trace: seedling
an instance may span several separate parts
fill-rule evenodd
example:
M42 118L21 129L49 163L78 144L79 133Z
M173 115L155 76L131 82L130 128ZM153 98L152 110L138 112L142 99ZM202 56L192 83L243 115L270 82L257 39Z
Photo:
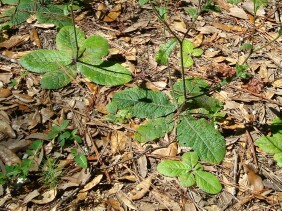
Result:
M41 87L45 89L57 89L65 86L75 79L77 72L81 72L85 77L94 82L101 85L115 86L127 83L131 80L131 73L121 65L115 62L103 60L103 57L107 56L109 52L109 46L107 40L99 36L91 36L86 39L84 33L80 30L71 26L66 26L61 29L56 38L56 44L57 50L39 50L33 51L20 59L20 64L25 68L30 71L38 73L45 73L42 78L41 83Z
M182 155L182 161L169 160L165 160L160 162L157 167L158 172L165 176L172 177L178 177L180 185L187 187L190 187L196 184L199 188L208 193L212 194L216 194L220 192L222 187L217 177L210 173L203 170L203 166L198 162L198 157L197 153L193 152L187 152Z

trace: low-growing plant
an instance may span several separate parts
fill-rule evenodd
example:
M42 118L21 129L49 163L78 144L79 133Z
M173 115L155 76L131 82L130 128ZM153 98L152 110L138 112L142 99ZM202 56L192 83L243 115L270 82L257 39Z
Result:
M56 27L60 28L68 25L72 25L72 19L65 13L69 5L65 4L55 5L55 1L47 0L2 0L2 4L6 4L14 6L3 11L0 16L2 20L0 25L0 29L15 26L20 24L26 21L31 15L35 15L39 23L52 23L56 25ZM73 9L77 9L79 8L76 4Z
M196 184L199 188L208 193L212 194L216 194L221 191L222 187L217 177L210 173L203 170L203 166L199 162L197 153L193 152L187 152L182 155L182 161L170 160L165 160L160 162L157 167L158 172L159 172L165 176L172 177L177 177L181 185L186 187L190 187Z
M42 176L41 180L42 182L47 188L52 189L56 187L58 185L59 179L62 175L62 168L59 168L58 164L55 159L51 157L47 157L41 170L40 175Z
M20 59L20 64L25 68L30 71L38 73L45 73L41 80L41 87L45 89L57 89L65 86L75 79L77 72L81 73L92 82L102 85L114 86L127 83L127 82L131 81L131 73L124 67L116 62L103 60L103 57L107 56L109 52L109 45L106 39L96 35L91 36L86 39L84 33L80 30L71 26L65 26L58 32L56 39L56 44L57 50L36 50L24 56Z
M282 120L281 118L277 118L275 119L274 119L270 128L272 133L272 136L263 136L259 138L255 141L255 145L259 147L261 150L274 156L274 160L276 161L278 166L282 167L282 141L281 143L282 137Z

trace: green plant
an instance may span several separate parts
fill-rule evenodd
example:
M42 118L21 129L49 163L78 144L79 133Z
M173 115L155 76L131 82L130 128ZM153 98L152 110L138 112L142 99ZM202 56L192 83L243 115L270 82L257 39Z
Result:
M71 152L74 156L74 159L78 166L79 165L81 167L86 169L88 165L87 163L87 159L84 153L78 153L77 149L75 148L74 147L71 151Z
M10 5L16 5L13 7L3 11L0 16L3 19L0 28L18 25L26 21L31 15L35 14L36 18L39 23L52 23L56 25L56 27L60 28L68 25L72 25L72 19L65 14L65 8L69 5L55 5L54 1L48 0L3 0L2 3ZM75 10L79 8L78 6L75 6Z
M259 148L267 153L274 155L274 160L276 160L278 166L282 167L282 141L281 143L282 137L282 119L278 118L277 118L273 120L271 127L272 136L263 136L259 138L256 140L255 145L259 147Z
M198 157L197 153L193 152L187 152L182 155L182 161L169 160L165 160L160 162L157 167L158 172L166 176L173 177L178 177L180 185L187 187L192 187L195 183L199 188L208 193L213 194L219 193L221 191L222 187L217 177L210 173L203 170L203 166L198 162Z
M78 71L90 80L98 84L113 86L123 84L129 82L131 79L131 73L121 65L115 62L103 60L103 57L107 56L109 52L109 46L107 40L99 36L91 36L86 39L84 34L82 31L71 26L66 26L61 29L56 38L56 44L57 50L36 50L24 56L20 59L20 64L25 68L30 71L38 73L45 73L41 80L41 87L47 89L56 89L61 88L67 85L75 78Z
M45 162L42 168L41 173L40 173L42 177L41 181L50 189L52 189L56 187L58 183L60 176L61 178L62 173L62 169L58 167L58 165L55 159L51 157L48 157Z

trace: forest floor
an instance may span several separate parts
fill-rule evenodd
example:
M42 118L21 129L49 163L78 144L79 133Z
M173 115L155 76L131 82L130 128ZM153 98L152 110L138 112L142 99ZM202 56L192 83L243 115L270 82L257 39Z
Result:
M40 87L40 74L29 72L20 65L18 61L24 54L39 49L55 49L55 39L59 29L51 25L37 24L35 19L29 23L25 22L6 31L1 31L0 53L0 168L3 173L10 160L27 158L26 148L35 140L43 140L43 146L38 153L38 166L31 171L23 183L13 179L0 187L0 210L7 210L77 210L235 210L280 210L282 199L282 171L274 159L273 154L268 154L255 145L255 140L264 135L271 135L270 127L274 118L281 118L282 98L282 37L263 47L277 36L281 21L282 4L278 1L269 1L268 5L260 9L255 18L249 1L234 5L224 0L214 0L219 12L202 12L193 24L191 18L184 10L187 6L197 7L197 1L172 1L166 5L168 9L167 23L172 31L181 37L186 33L186 37L204 52L202 56L194 58L194 65L185 69L185 77L200 78L205 79L213 88L223 80L236 74L236 63L242 63L248 55L248 50L240 50L241 45L252 40L255 48L264 47L251 55L247 62L250 67L247 72L250 77L245 79L237 78L218 89L211 90L208 94L221 102L223 106L221 112L225 114L216 124L216 128L224 137L226 144L225 159L220 164L203 163L205 171L211 172L218 177L223 187L219 194L209 194L194 186L187 188L181 186L176 178L165 177L156 171L159 161L166 159L179 160L182 154L192 149L180 146L175 140L174 132L168 133L162 138L142 144L134 139L134 133L140 124L144 123L145 119L131 118L122 122L109 122L104 120L108 112L106 107L115 93L129 87L139 86L169 94L171 83L181 79L181 74L177 51L172 52L168 65L160 65L155 61L155 56L161 44L173 36L163 22L159 20L149 3L142 6L136 1L106 0L102 10L97 9L101 1L91 1L87 6L75 12L76 26L82 30L86 36L99 35L107 39L111 48L108 59L118 61L132 73L132 80L123 86L100 86L79 75L72 83L59 90L47 90ZM59 147L55 139L50 140L47 136L55 125L61 125L64 120L68 120L67 130L72 131L76 129L82 140L81 144L75 142L67 147ZM73 146L86 155L88 166L85 170L76 164L71 151ZM46 180L46 173L38 171L45 168L57 175L50 180ZM49 187L47 182L54 182L55 186ZM3 5L1 12L9 6ZM280 142L280 154L282 149Z

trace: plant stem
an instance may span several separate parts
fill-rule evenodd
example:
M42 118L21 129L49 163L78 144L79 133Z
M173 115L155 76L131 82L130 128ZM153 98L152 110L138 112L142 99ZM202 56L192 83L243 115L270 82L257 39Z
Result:
M76 54L74 60L76 62L78 60L79 50L77 38L77 36L75 24L73 9L73 0L71 0L71 4L68 6L70 6L71 16L73 27L74 31L75 43L76 52L74 53Z

